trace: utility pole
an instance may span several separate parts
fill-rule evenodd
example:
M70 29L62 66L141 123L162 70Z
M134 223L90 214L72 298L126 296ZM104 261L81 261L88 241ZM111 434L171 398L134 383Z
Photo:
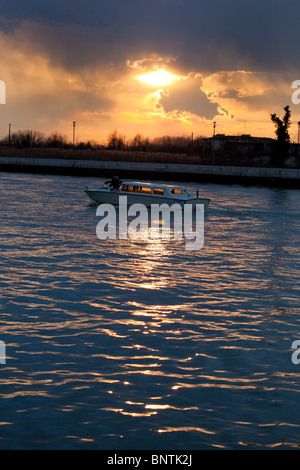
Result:
M215 134L216 122L213 122L213 131L212 148L212 165L214 165L215 151Z
M74 157L74 152L75 138L75 127L76 123L77 122L73 121L73 149L72 149L73 151L72 152Z
M11 139L11 125L9 122L9 128L8 143L10 147Z

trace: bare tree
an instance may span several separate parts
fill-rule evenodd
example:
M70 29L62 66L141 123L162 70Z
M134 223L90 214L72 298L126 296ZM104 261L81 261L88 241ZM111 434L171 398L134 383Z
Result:
M291 124L290 117L291 119L291 112L288 105L284 109L285 113L282 119L281 119L275 114L271 114L271 119L273 123L274 123L276 128L275 133L277 137L277 140L280 142L290 143L290 138L288 130Z
M108 137L107 148L110 149L115 150L119 150L124 149L125 145L125 139L124 135L120 134L119 135L116 129L115 131L111 132Z
M285 114L281 120L276 114L271 114L271 120L274 124L276 129L275 133L277 137L277 141L273 143L271 155L273 165L278 166L283 166L285 159L289 156L290 138L288 130L291 124L291 112L288 105L284 108Z

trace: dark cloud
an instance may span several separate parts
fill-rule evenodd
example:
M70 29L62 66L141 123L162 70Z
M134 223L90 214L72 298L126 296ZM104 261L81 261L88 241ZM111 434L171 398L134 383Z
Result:
M68 67L75 67L112 62L116 65L125 63L126 59L134 60L146 54L172 55L177 58L177 63L188 70L214 71L219 70L236 70L240 68L255 70L275 70L284 72L288 69L295 70L299 68L298 40L299 32L298 20L300 12L300 2L295 0L214 0L210 2L199 0L101 0L59 0L49 0L48 2L15 0L14 2L3 2L0 8L3 28L11 30L24 27L30 39L35 46L44 49L52 59Z
M39 21L45 24L85 24L88 26L96 25L101 26L105 26L105 24L111 23L116 15L113 12L111 2L87 0L85 3L80 0L51 0L47 1L33 0L25 2L22 0L16 0L13 2L3 2L0 6L0 15L3 19L12 20L15 25L24 20L35 21Z
M201 80L199 84L199 79L191 77L185 80L181 80L176 84L172 84L172 86L168 92L163 92L161 96L160 103L166 112L176 111L183 112L188 112L202 118L211 119L218 114L217 104L210 102L205 93L200 90Z

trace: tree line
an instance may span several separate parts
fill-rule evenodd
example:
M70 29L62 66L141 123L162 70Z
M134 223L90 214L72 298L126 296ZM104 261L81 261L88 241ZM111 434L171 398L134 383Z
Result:
M151 138L145 137L138 133L132 138L127 140L123 134L115 130L108 135L106 144L101 144L90 140L78 142L74 144L74 148L78 150L97 150L101 149L114 150L127 150L145 152L183 154L200 154L203 145L204 137L171 136L167 135L158 137ZM73 143L65 136L55 131L47 137L41 132L33 130L23 130L12 133L1 140L0 145L12 147L17 149L38 148L72 149Z
M127 141L125 135L115 130L109 134L107 142L107 148L113 150L127 150L149 152L155 152L183 154L193 153L195 154L200 153L203 145L204 137L199 137L193 138L193 136L173 136L167 135L151 138L145 137L138 133L131 139Z
M13 147L18 149L35 148L46 148L69 149L73 147L73 143L69 141L67 137L57 132L54 132L47 137L41 132L33 130L24 130L11 133L0 141L0 146L6 146ZM86 149L99 148L99 145L95 143L90 141L76 143L74 147L79 148Z

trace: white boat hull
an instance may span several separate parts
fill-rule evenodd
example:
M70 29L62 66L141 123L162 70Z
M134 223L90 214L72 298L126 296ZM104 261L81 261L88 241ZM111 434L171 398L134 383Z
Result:
M124 193L123 191L115 190L105 190L107 189L92 190L86 189L85 191L89 198L93 201L99 204L111 204L115 206L119 206L119 196L127 196L127 205L132 205L138 203L145 205L147 207L151 207L151 204L162 204L166 203L170 206L177 203L182 207L186 204L190 204L193 206L193 210L195 210L197 204L204 204L204 210L207 210L209 205L210 200L205 198L199 198L199 197L184 199L183 198L167 197L155 195L151 195L135 193L134 194Z

